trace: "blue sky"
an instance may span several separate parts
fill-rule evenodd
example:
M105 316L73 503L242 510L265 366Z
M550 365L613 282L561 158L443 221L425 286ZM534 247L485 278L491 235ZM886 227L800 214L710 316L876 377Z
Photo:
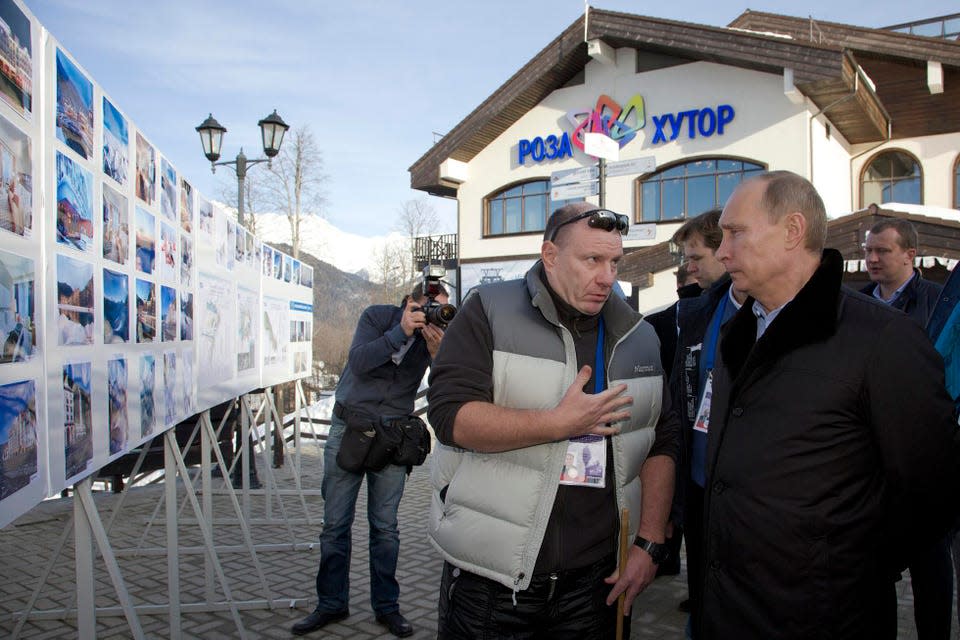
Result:
M275 109L292 127L309 123L323 153L324 171L328 176L325 217L339 229L367 236L383 235L396 227L396 212L404 201L426 195L409 189L408 167L432 146L435 132L445 134L582 13L582 0L440 0L374 1L233 0L142 2L123 0L26 0L26 5L188 181L208 197L219 199L224 187L235 191L236 181L228 167L212 175L194 128L211 112L227 129L223 159L232 159L242 146L249 158L261 153L257 121ZM956 0L925 0L920 3L880 0L867 4L850 0L711 2L701 0L643 3L633 0L597 0L593 7L718 26L726 25L747 8L830 21L877 27L957 12ZM455 231L455 202L428 197L441 216L442 231Z

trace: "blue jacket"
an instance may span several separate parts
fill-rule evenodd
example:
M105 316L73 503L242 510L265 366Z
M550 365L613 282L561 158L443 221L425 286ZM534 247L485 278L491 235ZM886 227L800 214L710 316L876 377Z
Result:
M418 334L414 334L414 341L398 365L393 362L392 357L408 340L400 325L404 308L391 305L374 305L366 308L359 319L350 349L347 363L338 383L336 394L337 401L353 410L376 417L409 415L413 412L416 395L423 377L431 362L431 358L424 339Z

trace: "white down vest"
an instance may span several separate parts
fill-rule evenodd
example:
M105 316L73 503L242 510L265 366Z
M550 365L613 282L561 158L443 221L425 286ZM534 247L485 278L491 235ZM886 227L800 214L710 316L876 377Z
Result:
M431 477L433 486L429 537L447 561L463 569L499 582L515 591L528 588L557 491L568 442L560 441L498 453L480 453L438 444L432 459ZM541 272L538 262L523 279L493 284L477 289L493 335L493 402L499 406L522 409L546 409L556 406L577 375L578 367L572 334L559 323L552 299L538 277ZM611 438L618 514L623 505L629 508L631 539L638 529L641 501L639 471L653 443L663 397L663 372L659 355L659 343L652 327L614 294L601 310L612 349L605 354L607 386L625 383L632 400L630 421L620 423L621 433Z

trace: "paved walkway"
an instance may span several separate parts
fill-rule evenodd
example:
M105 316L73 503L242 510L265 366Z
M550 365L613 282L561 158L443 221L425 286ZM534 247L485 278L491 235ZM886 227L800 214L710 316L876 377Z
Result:
M271 591L276 598L295 598L294 607L244 609L239 612L249 638L290 638L290 626L314 607L314 581L319 559L319 545L313 545L321 526L322 500L318 495L323 462L314 443L304 444L302 486L315 494L305 497L312 524L308 524L298 496L284 496L282 507L292 524L252 524L256 544L275 544L280 547L257 552ZM0 532L0 637L9 638L15 625L13 615L26 605L65 528L72 518L72 500L48 500ZM165 539L162 485L131 490L110 532L111 543L118 556L124 579L135 604L163 604L167 601L165 556L161 554ZM437 593L440 560L425 538L425 525L429 510L429 462L412 473L400 509L401 553L398 576L401 587L401 609L415 627L414 638L435 638ZM639 600L632 619L632 638L681 638L686 615L677 612L677 605L687 594L681 576L658 579ZM361 515L355 525L354 557L351 578L351 617L316 633L312 637L356 639L391 638L375 621L369 605L369 581L367 575L366 520ZM75 601L73 543L72 534L37 604L37 610L65 609ZM263 599L250 554L234 552L220 554L234 602ZM240 637L230 611L183 613L182 637L213 639ZM204 601L203 555L181 553L181 601L198 603ZM218 545L237 545L243 542L227 495L216 495L214 537ZM19 636L23 638L76 638L76 618L28 620ZM900 638L916 638L912 622L912 604L908 578L900 583ZM131 634L124 617L98 616L98 639L128 639ZM98 607L119 605L102 562L95 559ZM148 638L170 638L168 618L164 615L141 615L140 621ZM181 517L179 529L181 546L199 545L201 538L188 504ZM251 519L258 523L267 522L264 495L251 496ZM105 493L95 496L104 524L119 497ZM283 469L276 470L280 487L293 488L290 457ZM282 515L275 497L271 506L274 520ZM362 491L357 514L365 513L366 496ZM260 466L260 478L266 482L265 471ZM148 528L154 510L158 516ZM130 550L140 547L138 556Z

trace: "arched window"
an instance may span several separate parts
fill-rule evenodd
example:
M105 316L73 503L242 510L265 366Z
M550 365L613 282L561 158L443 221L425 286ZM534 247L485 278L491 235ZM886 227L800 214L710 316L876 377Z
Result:
M514 185L488 196L485 201L485 236L492 236L543 232L547 218L554 209L574 200L553 202L550 198L550 180L535 180Z
M740 182L751 175L765 170L764 166L749 161L715 158L701 158L696 160L673 165L639 180L639 205L642 222L656 222L678 220L691 216L695 216L709 209L722 205Z
M919 162L907 152L893 150L880 153L867 165L863 173L861 183L861 205L865 207L872 203L881 204L891 202L910 204L922 204L922 172Z

